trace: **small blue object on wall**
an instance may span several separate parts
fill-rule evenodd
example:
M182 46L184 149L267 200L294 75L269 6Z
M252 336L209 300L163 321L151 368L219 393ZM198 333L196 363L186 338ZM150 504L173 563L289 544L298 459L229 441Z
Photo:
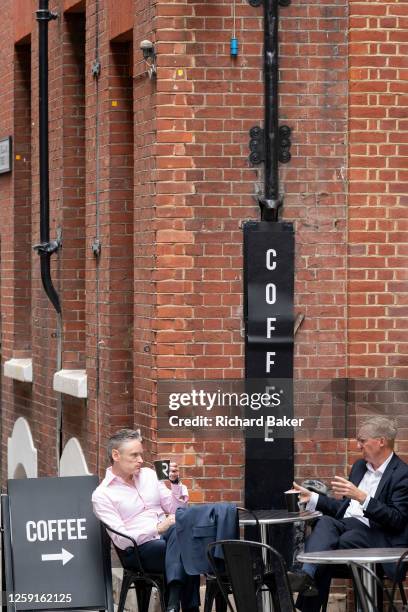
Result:
M231 38L230 43L230 54L233 58L234 57L238 56L238 39L236 38Z

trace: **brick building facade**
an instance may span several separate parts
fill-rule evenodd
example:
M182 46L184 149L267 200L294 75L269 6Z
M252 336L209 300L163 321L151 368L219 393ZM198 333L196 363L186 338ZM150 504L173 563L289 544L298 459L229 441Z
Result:
M89 471L101 473L106 463L104 443L112 429L141 425L149 457L174 451L182 464L195 501L242 500L244 449L241 440L186 441L157 440L154 418L157 380L239 378L244 374L242 222L260 217L253 197L262 187L262 170L248 163L248 130L263 118L262 50L263 10L237 1L235 25L240 49L237 59L230 57L229 42L233 26L232 1L51 0L50 7L59 17L49 25L49 53L51 237L61 233L63 246L52 259L52 275L62 303L61 322L45 296L39 274L39 258L31 246L39 242L38 125L38 47L34 0L0 0L0 137L13 135L13 172L0 175L1 245L1 315L2 367L16 358L19 369L32 360L32 380L17 380L3 373L1 381L3 479L29 471L10 439L17 419L23 416L27 445L32 447L38 475L56 475L58 454L73 437ZM292 162L280 169L284 206L281 218L295 223L296 241L295 308L306 317L296 336L295 377L299 380L349 380L376 381L403 380L389 392L400 401L408 371L407 342L407 164L408 100L407 96L408 4L397 0L294 0L280 11L280 120L293 128ZM296 441L296 473L301 477L315 474L327 479L354 458L346 453L346 439L323 439L320 431L309 431ZM54 374L61 369L87 375L86 398L54 391ZM146 37L156 44L158 77L149 79L139 46ZM399 451L408 456L408 424L404 422ZM299 401L295 411L301 415L309 409Z

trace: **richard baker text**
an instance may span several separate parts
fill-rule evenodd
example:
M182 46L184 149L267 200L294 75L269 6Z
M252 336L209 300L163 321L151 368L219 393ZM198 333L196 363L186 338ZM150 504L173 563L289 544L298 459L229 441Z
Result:
M230 417L226 416L219 416L211 417L207 416L185 417L180 417L176 415L169 416L169 423L171 427L199 428L200 427L230 427L234 428L261 427L301 427L304 420L303 418L289 418L285 416L281 418L271 415L252 418L245 418L237 416Z

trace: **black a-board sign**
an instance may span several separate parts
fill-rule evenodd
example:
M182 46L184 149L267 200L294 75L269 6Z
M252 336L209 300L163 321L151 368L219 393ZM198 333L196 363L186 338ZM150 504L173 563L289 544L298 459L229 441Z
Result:
M245 374L249 386L252 378L263 382L268 389L277 387L285 401L273 411L278 416L293 417L293 362L294 340L294 237L293 224L286 222L262 222L250 221L244 224L244 262ZM283 492L291 487L294 475L293 431L288 428L282 428L283 434L275 428L266 429L264 439L246 437L245 444L246 455L245 464L245 505L253 509L282 508L285 504Z
M97 476L18 479L8 481L8 494L1 497L2 527L3 610L25 610L88 609L113 611L109 549L98 521L92 511L91 494L98 484Z

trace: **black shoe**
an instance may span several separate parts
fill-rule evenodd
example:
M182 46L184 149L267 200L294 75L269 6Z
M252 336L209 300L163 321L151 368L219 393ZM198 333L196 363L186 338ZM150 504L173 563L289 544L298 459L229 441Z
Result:
M318 596L318 592L317 588L313 579L310 575L305 572L292 572L288 571L288 577L289 581L292 591L302 595L306 597L314 597Z
M173 606L166 608L166 612L179 612L180 610L179 606L175 607L176 606Z

